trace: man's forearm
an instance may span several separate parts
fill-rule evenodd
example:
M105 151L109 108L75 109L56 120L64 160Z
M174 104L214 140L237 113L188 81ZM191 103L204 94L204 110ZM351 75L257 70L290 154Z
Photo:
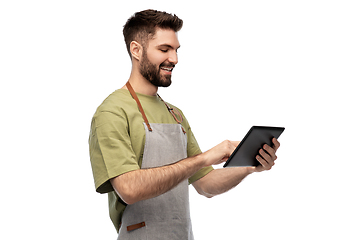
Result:
M242 167L240 168L231 168L215 169L205 176L192 184L200 194L210 198L212 197L226 192L238 185L244 178L253 172L253 168Z
M112 185L119 196L128 204L132 204L139 201L149 199L160 195L170 190L183 181L187 180L189 178L204 166L203 162L200 158L202 157L194 156L196 157L187 158L173 164L161 167L146 169L141 169L126 173L111 180Z
M173 164L157 168L141 169L126 173L116 177L110 180L113 187L122 200L128 204L132 204L139 201L149 199L160 195L170 190L183 181L189 178L202 168L216 164L220 164L227 160L236 147L238 143L226 140L209 150L203 153L193 157L187 158Z

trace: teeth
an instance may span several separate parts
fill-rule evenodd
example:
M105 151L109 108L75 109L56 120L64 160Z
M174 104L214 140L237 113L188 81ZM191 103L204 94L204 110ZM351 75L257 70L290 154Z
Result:
M168 68L162 67L161 69L168 71L172 71L172 68Z

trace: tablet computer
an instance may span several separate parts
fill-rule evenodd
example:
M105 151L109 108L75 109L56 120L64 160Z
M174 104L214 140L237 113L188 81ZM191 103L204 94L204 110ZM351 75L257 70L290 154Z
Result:
M268 144L268 145L273 147L272 138L278 138L286 128L280 127L273 127L257 126L253 126L248 132L241 142L239 144L232 154L226 162L223 167L238 167L253 166L257 166L261 164L256 160L256 155L258 155L260 150L264 144Z

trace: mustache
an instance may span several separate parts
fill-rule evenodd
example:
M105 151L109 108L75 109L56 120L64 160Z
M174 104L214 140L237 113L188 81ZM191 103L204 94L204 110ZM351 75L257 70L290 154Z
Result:
M159 67L166 67L171 68L175 68L175 65L170 63L162 63L162 65L161 63Z

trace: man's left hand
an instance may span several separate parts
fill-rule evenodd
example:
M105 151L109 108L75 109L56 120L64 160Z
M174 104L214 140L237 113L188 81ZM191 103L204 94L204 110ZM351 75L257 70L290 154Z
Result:
M254 173L255 172L261 172L265 170L269 170L274 166L275 162L276 158L277 160L276 152L280 146L280 144L276 138L274 138L272 139L273 145L271 148L269 145L265 144L262 149L259 150L259 155L256 156L256 158L260 163L260 165L256 167L251 167Z

